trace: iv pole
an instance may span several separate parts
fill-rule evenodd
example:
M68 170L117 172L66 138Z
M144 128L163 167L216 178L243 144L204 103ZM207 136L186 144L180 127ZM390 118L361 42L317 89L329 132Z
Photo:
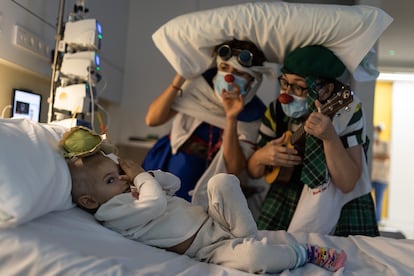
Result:
M53 107L56 85L56 84L58 76L58 64L59 44L62 38L63 32L63 27L62 29L63 21L63 16L64 12L65 0L59 0L59 9L57 22L57 26L55 40L55 47L52 68L52 75L51 80L49 101L48 119L48 123L50 123L53 119Z

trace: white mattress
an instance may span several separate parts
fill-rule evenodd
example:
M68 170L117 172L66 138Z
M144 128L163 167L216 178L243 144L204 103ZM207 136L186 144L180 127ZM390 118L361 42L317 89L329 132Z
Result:
M68 210L53 212L12 229L0 230L0 275L249 275L240 271L211 264L197 262L185 256L150 247L127 239L97 223L92 216L77 208L73 208ZM380 237L375 238L358 236L346 238L303 233L289 234L283 231L261 231L260 235L281 243L286 243L290 241L309 242L323 245L334 246L346 250L348 258L345 268L337 271L334 275L414 275L414 240L398 240ZM325 270L313 265L309 264L301 268L291 271L285 271L280 275L332 275Z

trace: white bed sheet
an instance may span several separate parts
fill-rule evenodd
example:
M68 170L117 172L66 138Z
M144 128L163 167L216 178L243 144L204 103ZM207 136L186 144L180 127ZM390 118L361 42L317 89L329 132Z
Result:
M97 223L92 216L76 207L68 210L52 212L15 228L0 230L0 275L231 275L249 275L233 269L211 264L197 262L186 256L180 255L151 247L127 239ZM290 241L309 242L324 245L335 246L346 250L349 258L344 269L337 271L334 275L414 275L414 240L398 240L380 237L375 238L356 236L346 238L304 233L289 234L283 231L261 231L260 235L284 244ZM301 268L291 271L284 271L280 275L332 275L325 270L313 265L309 264Z

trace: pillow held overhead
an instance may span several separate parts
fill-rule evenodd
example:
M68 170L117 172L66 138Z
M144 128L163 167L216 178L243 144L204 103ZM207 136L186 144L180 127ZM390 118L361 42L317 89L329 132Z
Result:
M323 45L335 53L357 80L366 80L377 77L377 72L365 70L357 67L367 66L367 60L362 62L383 32L391 23L393 19L385 12L376 7L359 5L352 6L338 5L289 3L279 2L258 2L222 7L185 14L172 19L160 27L152 36L154 43L175 70L185 78L191 78L200 75L213 64L212 52L215 45L235 38L241 40L249 40L256 44L265 54L269 62L281 64L286 54L298 47L313 45Z

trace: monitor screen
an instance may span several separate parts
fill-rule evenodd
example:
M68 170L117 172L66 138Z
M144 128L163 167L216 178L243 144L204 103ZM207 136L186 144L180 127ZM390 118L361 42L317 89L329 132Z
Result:
M27 90L17 89L13 89L12 110L12 118L27 118L40 123L40 118L41 102L42 98L41 95Z

